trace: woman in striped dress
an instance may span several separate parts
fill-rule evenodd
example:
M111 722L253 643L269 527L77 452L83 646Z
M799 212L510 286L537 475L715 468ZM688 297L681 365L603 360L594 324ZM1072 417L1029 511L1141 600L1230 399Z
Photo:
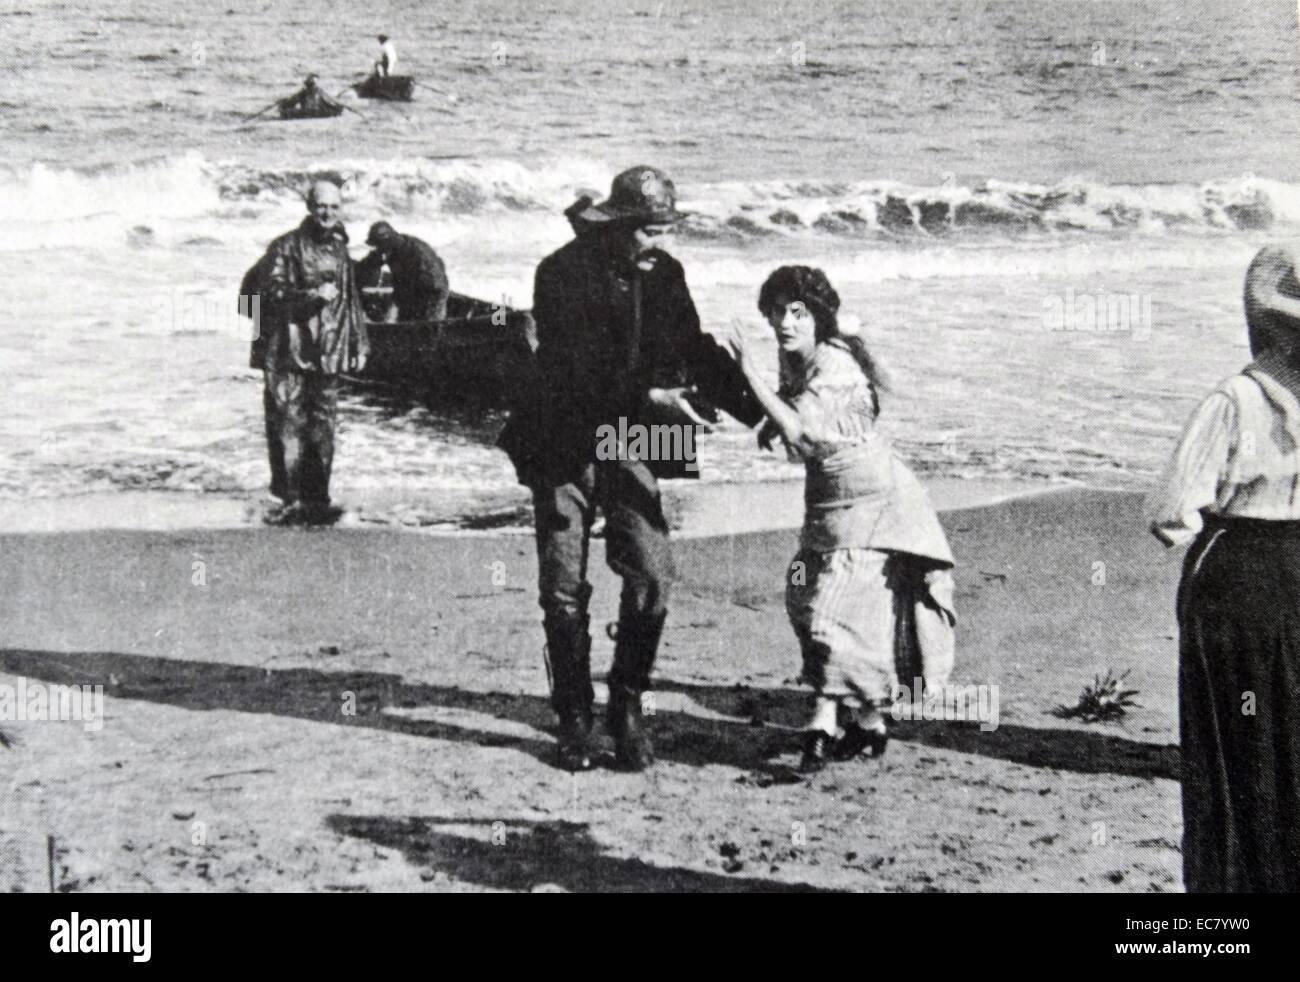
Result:
M1271 246L1255 256L1246 277L1245 305L1253 363L1220 384L1196 409L1149 507L1152 532L1169 547L1190 541L1178 594L1184 881L1188 892L1294 892L1300 889L1300 606L1300 289L1294 256Z
M805 514L800 547L787 578L787 611L801 647L804 679L814 690L813 710L805 734L802 769L815 772L830 758L883 753L887 738L886 712L900 692L900 678L914 700L947 681L953 654L953 559L939 521L919 483L876 429L881 373L860 336L839 329L839 299L822 270L801 266L778 268L761 287L758 305L776 335L780 356L781 393L772 392L738 330L731 340L732 351L769 419L764 433L779 433L793 458L806 463Z

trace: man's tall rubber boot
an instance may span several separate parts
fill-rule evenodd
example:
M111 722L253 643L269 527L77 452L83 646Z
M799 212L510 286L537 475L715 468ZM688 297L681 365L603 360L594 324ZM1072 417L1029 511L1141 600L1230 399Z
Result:
M614 739L616 760L621 768L636 771L644 770L654 763L653 749L644 718L642 694L649 689L650 677L666 615L621 619L615 648L614 663L609 676L609 699L606 716L607 730Z
M545 654L551 685L551 702L559 721L557 740L557 764L565 770L579 771L591 769L590 733L592 722L592 703L594 699L590 676L590 641L587 618L553 617L548 615L544 621L547 643Z

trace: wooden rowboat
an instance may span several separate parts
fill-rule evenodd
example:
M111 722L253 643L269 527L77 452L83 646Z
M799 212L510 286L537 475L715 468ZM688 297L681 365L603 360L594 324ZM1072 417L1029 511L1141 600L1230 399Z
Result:
M410 76L389 76L383 77L372 74L363 81L352 86L360 98L407 102L412 101L415 84L414 78Z
M344 106L336 104L321 104L307 107L281 105L278 111L280 120L292 120L336 117L344 113Z
M531 313L454 293L449 296L446 319L431 321L386 321L390 291L384 287L364 287L363 292L371 354L365 369L354 377L353 381L387 383L434 397L463 394L482 402L506 403L526 379L537 342L536 329Z

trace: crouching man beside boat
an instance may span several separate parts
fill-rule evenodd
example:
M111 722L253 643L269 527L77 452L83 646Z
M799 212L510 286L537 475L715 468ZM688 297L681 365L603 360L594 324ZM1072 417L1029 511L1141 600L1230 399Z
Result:
M314 184L306 198L310 214L298 228L275 239L256 268L262 300L261 321L265 334L261 357L265 376L264 403L273 492L284 504L266 519L273 524L328 524L342 513L331 504L329 492L340 374L363 369L368 353L368 338L352 261L347 251L347 235L340 218L341 192L333 182L321 181Z
M652 426L681 430L707 424L689 402L696 384L710 401L752 427L763 415L734 361L702 330L680 263L659 247L678 217L673 183L653 167L638 167L616 177L608 200L568 215L578 236L538 265L533 306L538 342L533 379L517 401L500 441L534 500L540 594L553 708L559 719L558 764L568 771L590 768L593 694L591 680L587 564L590 535L597 508L605 515L606 562L623 580L606 720L620 766L638 771L652 763L653 754L642 716L641 696L648 688L665 620L667 595L674 571L658 478L694 476L696 459L637 459L625 446L618 454L603 453L600 433Z
M446 316L450 291L444 264L433 248L415 236L398 233L389 223L381 221L372 225L366 242L374 250L359 262L357 268L358 281L364 284L378 284L380 277L380 267L386 264L391 272L393 302L397 321L443 320Z

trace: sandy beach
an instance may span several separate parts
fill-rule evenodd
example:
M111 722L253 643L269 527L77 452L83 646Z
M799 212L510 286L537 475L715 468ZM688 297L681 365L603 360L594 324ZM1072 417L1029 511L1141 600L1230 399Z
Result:
M680 576L658 665L653 724L660 764L644 775L599 769L576 776L554 769L532 539L517 535L430 535L374 526L330 529L93 530L0 535L0 684L104 684L106 717L98 731L77 722L5 722L0 757L8 786L0 801L0 889L49 889L47 850L52 840L56 890L440 891L529 890L1175 891L1181 889L1174 598L1178 564L1142 531L1136 495L1071 489L942 514L958 560L959 649L955 681L999 686L1000 725L986 733L974 723L903 721L884 759L836 765L810 780L789 771L806 694L794 684L798 655L782 609L782 573L796 543L793 529L678 540ZM1097 672L1125 670L1142 703L1119 724L1088 724L1055 716ZM594 549L595 625L615 619L618 585ZM593 664L603 677L613 645L598 629Z
M840 0L600 4L596 0L340 3L20 0L1 11L0 291L9 301L0 392L0 892L123 893L185 893L777 892L1121 893L1184 893L1176 597L1185 550L1166 550L1146 531L1141 498L1169 481L1169 460L1226 465L1213 498L1236 517L1297 518L1265 485L1293 459L1284 444L1254 480L1236 466L1259 448L1188 423L1212 391L1285 333L1258 321L1294 284L1256 290L1261 248L1300 250L1296 5L1215 0L1114 3L938 0L847 5ZM927 513L907 540L834 508L885 484L870 455L839 446L887 442L926 490L957 559L955 690L987 717L894 715L887 754L799 772L811 701L784 598L812 454L812 502L862 535L943 557ZM618 770L604 719L622 581L605 566L602 515L591 548L595 769L574 774L557 766L530 496L503 445L570 478L595 423L613 424L623 451L695 475L659 486L679 572L645 703L657 762L642 774ZM625 612L618 678L642 687L635 642L662 612L652 588ZM284 479L274 455L300 419L333 462ZM1124 955L1114 925L1052 924L1042 941L1086 958L1080 937ZM875 574L853 556L821 583L819 619ZM829 633L837 657L886 626L884 597ZM694 407L731 407L687 441L669 391L689 384ZM1108 678L1135 700L1105 722L1074 710ZM600 506L645 508L643 486L600 476ZM1230 604L1254 636L1284 608ZM663 569L657 535L636 536L631 551L651 571ZM1196 791L1191 780L1188 884L1198 888ZM554 652L585 651L560 616L551 617ZM313 519L326 496L343 514L330 528L279 525ZM697 328L736 358L750 392L695 334ZM787 446L756 440L757 397ZM561 656L559 705L586 700ZM566 569L548 585L553 614L571 597ZM1257 743L1242 786L1269 788ZM1215 776L1197 754L1190 720L1186 774ZM1231 681L1264 720L1263 686ZM1223 411L1246 436L1281 431ZM817 343L848 335L856 364ZM568 763L587 763L570 716ZM645 415L650 446L622 438ZM364 331L349 293L366 290Z

